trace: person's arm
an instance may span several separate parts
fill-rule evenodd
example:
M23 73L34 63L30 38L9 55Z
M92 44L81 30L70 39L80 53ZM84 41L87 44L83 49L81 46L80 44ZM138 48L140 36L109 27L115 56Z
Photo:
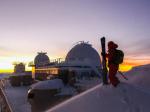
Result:
M111 62L113 59L114 55L113 50L112 51L111 49L107 55L108 60Z

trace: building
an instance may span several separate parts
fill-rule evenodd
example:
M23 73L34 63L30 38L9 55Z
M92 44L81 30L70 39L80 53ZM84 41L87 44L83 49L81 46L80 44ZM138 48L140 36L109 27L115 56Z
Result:
M38 52L38 54L35 58L34 60L34 64L36 68L46 66L50 63L49 57L46 55L48 53L44 52Z
M25 73L25 64L21 62L19 63L14 63L14 73Z
M32 72L33 72L33 77L35 78L40 77L40 79L46 79L46 77L50 75L54 75L56 76L62 74L63 74L67 73L72 72L78 76L81 77L87 75L85 76L90 76L95 75L100 76L101 72L101 62L100 57L98 53L92 46L92 45L86 42L82 41L80 41L68 52L66 56L65 61L60 61L60 58L55 60L56 61L51 62L47 55L46 55L47 53L40 52L35 58L33 63L32 66L34 68ZM65 70L65 73L64 72Z

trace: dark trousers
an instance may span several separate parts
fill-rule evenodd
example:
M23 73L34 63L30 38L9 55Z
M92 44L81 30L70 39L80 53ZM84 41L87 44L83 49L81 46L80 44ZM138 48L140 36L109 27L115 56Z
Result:
M109 65L109 79L111 84L116 87L119 83L120 82L118 78L116 76L119 66L120 65L110 64Z

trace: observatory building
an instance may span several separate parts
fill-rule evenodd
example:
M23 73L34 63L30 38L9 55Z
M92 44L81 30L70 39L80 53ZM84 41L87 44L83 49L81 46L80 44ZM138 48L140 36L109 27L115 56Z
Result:
M86 42L82 41L80 41L68 52L66 56L65 61L60 61L60 58L52 62L46 54L47 53L41 52L39 52L37 56L36 56L34 60L34 64L32 66L34 65L34 70L33 72L34 78L38 77L42 78L41 77L45 79L47 76L52 75L58 75L62 73L62 71L66 70L66 71L70 72L74 72L75 74L80 76L87 75L87 76L92 74L93 75L100 75L101 71L101 62L100 57L98 53L92 46L92 45Z
M79 42L68 52L68 53L66 57L66 61L65 59L66 62L74 63L78 64L77 63L81 64L82 63L84 65L89 66L93 66L99 68L101 66L101 62L100 57L97 51L93 48L91 44L86 43L83 41Z
M48 53L44 52L38 52L38 55L35 57L34 62L36 69L38 67L47 66L50 62L49 58L46 54Z

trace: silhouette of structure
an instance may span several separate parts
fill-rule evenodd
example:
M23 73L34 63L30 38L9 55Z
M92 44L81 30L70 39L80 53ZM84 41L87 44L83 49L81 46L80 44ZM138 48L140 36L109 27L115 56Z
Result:
M86 63L88 66L88 64L96 67L100 67L101 66L101 62L100 57L98 53L88 42L81 41L77 43L68 53L66 57L66 60L64 61L71 62L79 62L79 61L83 63Z
M66 71L66 73L73 72L77 75L79 76L86 75L99 75L101 71L101 62L100 57L98 53L88 42L80 41L67 53L65 60L64 60L61 58L56 59L52 61L50 60L49 59L45 52L38 52L38 55L35 57L34 62L30 62L29 65L30 66L32 67L32 77L35 78L39 78L43 80L46 79L47 76L52 75L56 76L60 74L63 74L63 71Z
M38 55L35 57L34 62L35 66L38 67L47 66L50 62L49 58L46 54L48 53L44 52L38 52Z
M15 62L13 63L14 67L14 73L25 73L25 64L21 62Z

